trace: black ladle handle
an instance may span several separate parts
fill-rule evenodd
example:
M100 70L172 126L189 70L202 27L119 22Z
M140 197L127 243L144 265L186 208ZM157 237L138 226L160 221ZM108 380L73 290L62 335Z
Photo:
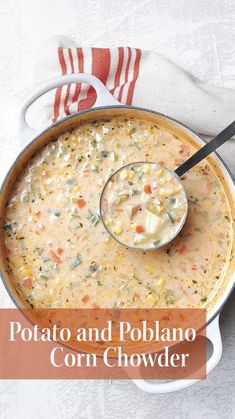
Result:
M230 125L226 127L226 128L199 150L194 154L180 166L175 170L176 174L180 177L206 157L215 150L228 140L234 135L235 135L235 121L233 121Z

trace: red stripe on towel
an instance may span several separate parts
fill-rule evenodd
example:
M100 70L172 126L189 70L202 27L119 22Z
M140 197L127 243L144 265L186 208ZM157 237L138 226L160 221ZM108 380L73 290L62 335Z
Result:
M120 89L118 97L118 101L120 101L121 103L123 91L125 85L128 81L128 75L130 64L132 52L130 47L128 47L128 58L126 67L125 72L125 81L122 85Z
M92 74L100 79L105 86L109 75L111 58L110 51L110 49L106 48L105 49L95 48L91 48L92 54ZM96 93L93 87L90 86L88 90L86 99L83 99L79 102L78 109L81 110L89 108L94 105L96 98Z
M139 75L139 68L141 56L141 51L140 49L136 49L136 57L134 67L133 75L133 79L130 83L128 91L127 100L127 105L131 105L132 103L135 86L137 79Z
M84 69L97 77L105 84L112 94L116 94L117 99L122 102L131 105L133 101L136 83L139 76L141 56L141 50L128 47L118 47L117 49L101 48L81 49L83 48L72 48L64 49L59 47L57 51L62 75L69 74L83 73ZM71 114L70 106L75 103L78 111L86 109L94 105L96 98L95 90L90 86L87 90L86 98L81 99L81 93L84 97L84 86L77 82L72 95L72 86L60 87L56 89L54 104L54 115L52 121L56 122L60 116ZM86 54L91 55L91 64L85 66Z
M115 76L114 84L114 88L110 90L111 94L114 94L115 90L120 84L120 78L123 65L124 59L124 49L123 47L119 47L118 50L119 56L117 68Z

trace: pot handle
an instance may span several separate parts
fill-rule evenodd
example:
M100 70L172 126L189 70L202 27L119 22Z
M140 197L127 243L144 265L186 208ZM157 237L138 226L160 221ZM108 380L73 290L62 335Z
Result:
M19 127L20 137L25 145L26 144L31 141L34 137L38 135L37 131L29 127L26 121L26 113L29 106L41 96L51 90L63 85L75 83L87 83L95 89L97 96L96 101L93 107L119 105L121 105L113 96L104 85L98 78L92 75L83 73L76 74L66 75L52 79L45 83L37 89L30 95L26 99L23 103L20 110L19 115Z
M193 385L201 380L195 379L174 380L162 383L158 381L157 383L149 382L142 379L133 380L137 387L146 392L151 393L158 393L156 394L164 393L168 393L178 391L184 389ZM222 343L219 325L219 315L217 315L211 323L207 326L206 331L206 336L211 342L213 346L213 352L208 361L206 367L206 374L208 375L218 364L221 358L222 354Z

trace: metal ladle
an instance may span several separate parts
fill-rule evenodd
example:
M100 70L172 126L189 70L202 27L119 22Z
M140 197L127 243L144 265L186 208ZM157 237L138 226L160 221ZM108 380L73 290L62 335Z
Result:
M234 121L222 131L215 137L211 140L188 159L174 171L170 171L168 168L164 168L180 180L179 178L213 152L228 140L235 134L235 121ZM132 249L145 251L150 250L157 249L168 244L179 234L185 223L187 217L188 211L188 205L186 210L176 231L168 241L153 247L152 246L142 247L138 246L138 247L131 246L123 242L110 231L104 220L103 205L102 206L103 201L104 193L109 182L118 172L129 166L137 165L142 164L149 165L154 164L151 162L136 162L120 167L116 172L112 174L106 182L103 188L100 198L100 215L104 226L110 235L119 243L123 245L128 248Z

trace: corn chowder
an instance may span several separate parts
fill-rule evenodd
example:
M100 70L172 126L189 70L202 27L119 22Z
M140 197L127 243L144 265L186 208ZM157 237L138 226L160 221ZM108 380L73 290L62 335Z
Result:
M181 178L189 200L189 210L186 223L177 238L168 245L154 251L130 250L118 243L109 235L100 219L99 202L101 192L108 178L123 165L140 161L153 161L173 170L195 152L197 146L163 126L147 120L118 118L83 123L76 129L65 133L35 154L17 178L7 205L5 219L5 245L10 273L17 291L31 307L196 307L207 305L214 296L224 277L231 254L232 233L230 208L221 181L207 159Z
M178 232L181 228L186 218L188 205L187 204L187 197L183 187L176 174L162 167L156 163L135 163L125 166L120 169L109 179L101 196L101 211L102 219L106 227L116 239L122 243L134 248L153 249L163 245L170 241Z

